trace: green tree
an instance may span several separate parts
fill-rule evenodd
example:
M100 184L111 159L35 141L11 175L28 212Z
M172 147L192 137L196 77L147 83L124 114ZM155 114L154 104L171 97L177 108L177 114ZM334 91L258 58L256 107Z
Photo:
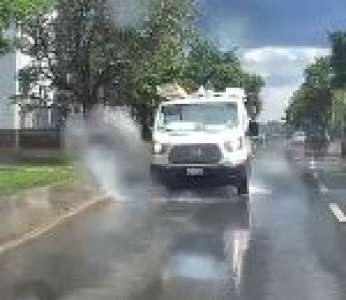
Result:
M18 100L27 103L27 109L46 104L53 89L55 91L54 104L67 114L71 106L83 106L83 112L87 113L94 104L103 103L110 105L124 104L131 107L133 113L143 126L144 132L148 133L152 109L162 100L157 94L157 85L176 81L191 89L196 89L201 85L206 83L212 85L217 91L231 86L244 87L248 93L249 99L259 107L259 92L264 83L260 77L248 74L242 70L240 62L234 51L223 52L211 43L196 37L195 22L198 15L197 3L190 0L148 0L144 18L133 26L118 26L107 0L57 0L50 13L33 15L23 23L23 51L34 58L31 64L22 70L20 78L21 82L21 94Z
M23 52L27 54L33 58L32 63L21 71L21 96L25 99L30 98L29 106L42 105L46 103L52 90L55 90L55 104L65 111L69 109L71 105L77 104L82 106L84 113L88 111L92 106L103 99L102 91L108 86L115 86L117 79L120 75L124 59L123 54L126 50L123 41L126 37L125 33L114 30L111 16L105 0L92 0L88 1L72 0L58 0L50 13L31 16L23 26L24 37L23 44Z
M247 107L251 117L255 118L262 110L262 106L263 104L260 95L262 89L265 85L265 81L264 80L261 76L254 74L250 74L244 73L243 76L242 85L244 88L248 98L247 103Z
M322 57L324 58L319 58L305 69L304 76L304 81L300 88L293 94L290 104L286 112L286 121L297 128L302 128L308 131L315 130L325 130L328 126L332 113L333 93L332 89L333 71L331 64L330 57Z
M332 51L331 62L335 75L333 81L333 87L336 89L346 89L346 32L338 31L331 34L330 38L332 45Z
M260 92L264 85L264 81L262 77L253 74L249 74L243 70L241 63L235 51L221 51L216 44L202 38L198 38L191 46L191 48L187 56L183 74L184 86L186 86L188 90L195 90L200 86L204 86L209 87L217 91L223 91L228 87L243 87L247 93L248 99L247 106L252 117L255 117L261 110Z
M340 128L342 139L342 154L346 156L346 105L346 31L338 31L331 34L330 38L332 45L332 53L331 60L333 69L335 74L333 82L334 96L334 117L335 125L339 126Z
M0 5L0 55L10 50L11 40L4 35L4 31L12 24L16 24L24 20L29 16L37 13L48 6L50 0L1 0Z
M184 79L187 80L187 83L191 83L191 88L195 89L202 85L205 86L209 86L218 91L224 90L226 88L224 87L235 86L239 87L242 83L242 78L243 74L240 62L234 51L223 52L218 48L216 44L202 38L197 38L192 44L186 60L184 71Z
M87 113L93 105L99 103L132 105L134 114L139 118L144 127L148 128L148 115L153 103L157 102L156 88L159 84L172 81L180 76L184 60L184 51L187 46L188 37L192 33L195 11L195 4L189 0L148 0L146 18L135 26L121 27L114 20L114 16L106 0L92 0L88 1L72 0L57 0L53 10L55 14L41 14L30 18L23 28L26 38L23 42L23 50L34 59L31 64L21 72L22 99L31 99L28 106L46 104L50 90L55 89L55 104L66 112L72 104L83 105L83 111ZM39 89L32 89L39 84Z
M197 14L197 6L195 1L187 0L150 0L148 7L148 17L141 27L136 30L130 43L129 60L130 64L126 78L119 87L123 96L132 106L135 114L143 126L145 135L149 135L149 129L152 119L153 108L162 100L157 94L157 86L162 84L182 80L185 60L185 54L191 40L194 35L194 26Z

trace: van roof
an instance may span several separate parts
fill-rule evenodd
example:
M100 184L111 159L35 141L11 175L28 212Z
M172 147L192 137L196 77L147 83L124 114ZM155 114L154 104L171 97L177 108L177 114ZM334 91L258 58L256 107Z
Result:
M238 97L218 97L212 96L214 97L190 97L172 100L170 101L165 101L160 104L164 106L168 105L187 104L206 104L226 102L231 103L238 103L245 100Z

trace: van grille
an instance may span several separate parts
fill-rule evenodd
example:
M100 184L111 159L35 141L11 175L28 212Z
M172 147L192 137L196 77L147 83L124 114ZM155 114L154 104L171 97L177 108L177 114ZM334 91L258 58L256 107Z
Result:
M169 162L173 164L213 164L217 163L221 160L222 156L219 146L215 144L189 144L185 145L181 145L173 146L169 154Z

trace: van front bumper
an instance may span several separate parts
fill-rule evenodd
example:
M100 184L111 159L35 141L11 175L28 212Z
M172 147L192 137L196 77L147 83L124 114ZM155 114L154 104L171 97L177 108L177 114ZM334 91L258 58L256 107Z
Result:
M161 180L192 180L199 179L216 181L218 182L227 184L238 183L241 178L246 174L249 168L248 165L248 161L243 163L235 166L221 165L155 165L151 165L151 174ZM197 172L197 175L191 174L195 170L199 171L202 170L202 175Z

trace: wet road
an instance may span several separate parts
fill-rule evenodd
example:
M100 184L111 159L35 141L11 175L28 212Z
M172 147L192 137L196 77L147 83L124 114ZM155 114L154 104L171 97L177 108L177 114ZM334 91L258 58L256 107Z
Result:
M140 299L144 300L167 299L270 299L275 300L304 299L323 300L346 299L346 229L337 224L327 208L327 204L311 183L305 180L297 167L285 157L283 145L273 145L259 151L255 162L250 197L238 197L229 189L200 189L156 193L151 201L138 200L130 203L113 203L82 216L60 227L55 231L0 258L0 300L91 299Z

